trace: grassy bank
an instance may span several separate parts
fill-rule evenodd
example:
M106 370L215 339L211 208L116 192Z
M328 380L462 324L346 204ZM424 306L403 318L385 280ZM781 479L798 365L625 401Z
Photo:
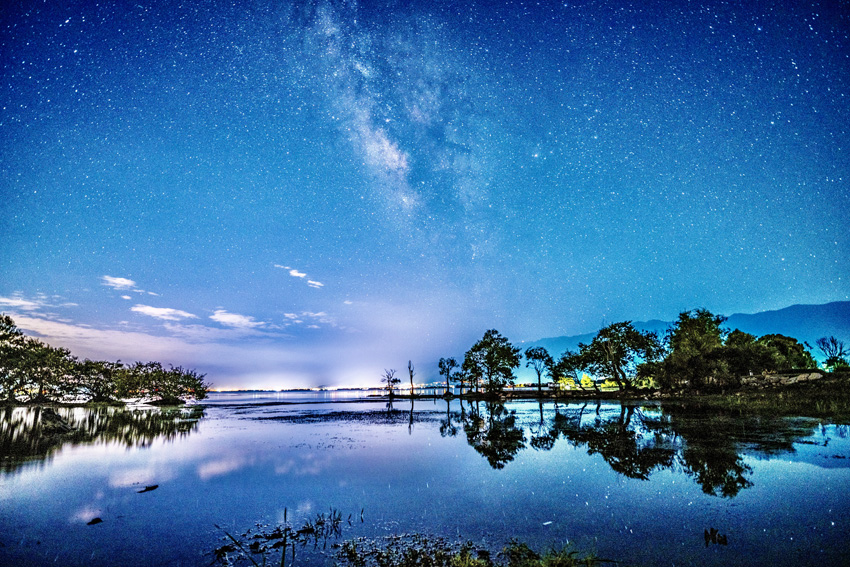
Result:
M772 416L789 415L806 417L827 418L835 423L850 424L850 376L842 375L829 375L818 381L793 384L762 390L741 390L729 393L694 396L678 396L674 399L707 407L737 411L744 413L766 413Z

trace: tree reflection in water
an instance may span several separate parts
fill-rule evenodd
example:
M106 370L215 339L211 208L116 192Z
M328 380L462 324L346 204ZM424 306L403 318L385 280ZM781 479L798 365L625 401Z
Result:
M133 447L148 447L157 439L171 440L188 435L197 429L198 423L204 414L204 407L130 409L122 407L97 407L49 408L35 407L5 407L0 414L0 473L13 472L26 462L48 460L65 445L112 443Z
M495 469L503 469L505 464L513 460L516 454L525 447L525 435L523 429L516 425L516 413L508 410L500 403L487 401L482 411L480 402L475 403L463 420L463 428L470 446L486 458L491 466Z
M813 434L818 424L810 419L770 418L734 415L687 406L643 407L635 405L604 406L600 403L566 406L563 411L556 405L554 413L544 413L542 401L528 424L528 446L536 450L550 451L559 439L565 439L572 446L586 449L589 455L600 455L613 470L628 478L647 480L653 472L660 470L679 470L693 478L706 494L732 498L752 484L749 478L753 470L744 462L743 453L771 455L794 451L793 444ZM526 445L526 431L518 422L516 413L497 403L487 402L483 411L476 402L467 415L461 404L461 413L448 411L440 423L441 436L457 435L456 421L462 422L469 445L485 457L494 469L503 469Z

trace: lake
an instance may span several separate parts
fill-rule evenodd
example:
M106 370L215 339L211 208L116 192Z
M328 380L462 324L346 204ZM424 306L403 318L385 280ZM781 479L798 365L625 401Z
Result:
M624 405L614 402L564 403L521 401L502 405L429 399L384 401L364 399L364 392L214 393L201 405L177 411L63 408L55 410L78 429L61 437L35 435L45 418L33 408L3 408L0 436L0 565L209 565L228 534L238 535L257 525L290 521L294 526L334 508L344 516L342 539L415 532L466 540L498 550L513 536L540 550L572 542L578 549L633 565L847 565L847 539L850 532L850 429L810 418L744 418L670 404ZM333 564L320 550L301 553L295 565ZM704 537L714 528L715 540Z

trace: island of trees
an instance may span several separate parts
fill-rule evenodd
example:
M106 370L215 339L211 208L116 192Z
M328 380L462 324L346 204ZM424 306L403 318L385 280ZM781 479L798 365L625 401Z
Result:
M0 314L0 403L14 404L25 403L76 402L113 403L128 399L135 399L159 405L178 405L191 398L204 399L210 386L204 380L205 375L179 366L166 368L159 362L137 362L127 365L119 361L80 360L64 348L53 347L26 335L18 329L10 316Z

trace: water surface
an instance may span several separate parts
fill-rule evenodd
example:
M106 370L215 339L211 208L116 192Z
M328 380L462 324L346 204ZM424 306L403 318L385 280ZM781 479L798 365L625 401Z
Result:
M371 536L417 531L500 546L513 536L539 548L574 542L579 548L634 565L841 565L850 519L850 443L846 427L805 418L743 418L673 406L516 402L505 405L436 400L396 400L390 410L382 400L353 401L362 394L213 394L205 407L175 412L151 409L133 411L58 409L78 430L64 436L32 436L41 422L31 409L7 410L2 423L0 485L0 564L41 565L208 565L226 530L239 534L259 522L276 523L286 517L295 523L333 507L353 519L344 536ZM726 537L727 545L705 542L704 531L713 528Z

